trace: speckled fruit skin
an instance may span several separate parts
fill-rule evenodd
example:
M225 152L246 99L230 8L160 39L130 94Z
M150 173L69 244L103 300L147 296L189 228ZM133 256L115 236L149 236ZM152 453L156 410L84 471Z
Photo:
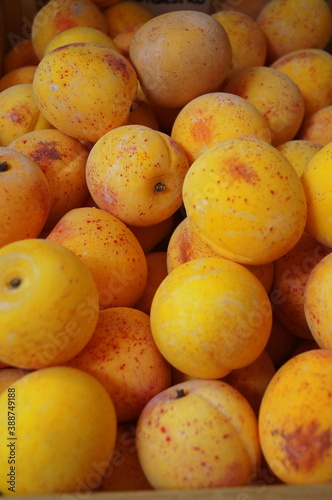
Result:
M298 86L304 98L305 106L304 118L311 115L315 112L322 108L332 104L331 82L332 78L332 55L325 50L311 48L313 49L302 49L294 51L283 56L276 60L271 66L289 76Z
M293 51L302 49L311 48L324 49L330 39L332 28L332 16L331 9L325 0L270 0L261 10L256 20L258 25L262 30L266 38L268 59L269 63Z
M142 125L125 125L109 132L99 139L90 152L86 164L86 174L87 184L92 197L100 208L114 215L127 224L138 226L147 226L159 223L173 215L182 203L182 188L184 179L189 167L186 155L176 141L166 134Z
M303 186L307 202L307 212L306 231L324 245L332 249L332 219L331 215L332 193L331 189L332 155L332 142L320 149L308 163L303 173L300 178Z
M80 140L95 142L108 131L125 123L128 117L129 111L137 91L137 78L135 70L129 61L117 51L100 45L89 43L75 43L60 47L47 54L40 62L34 75L33 88L36 102L41 112L53 126L70 136Z
M167 270L170 272L177 267L185 262L202 257L218 257L219 255L208 243L203 241L199 238L199 234L194 226L188 217L186 217L175 228L170 237L167 248ZM273 262L262 265L256 266L245 265L262 283L267 292L269 291L272 285L273 275Z
M45 224L49 214L51 198L49 186L45 176L36 164L36 163L23 154L8 147L0 147L0 162L2 165L0 173L0 211L1 215L0 234L0 248L14 241L27 238L35 238L39 235Z
M47 236L47 240L55 241L70 249L85 262L91 271L98 289L100 309L116 306L124 306L131 307L137 302L145 288L147 276L147 267L145 255L136 237L124 223L114 216L98 208L90 207L82 207L71 210L65 214Z
M44 56L53 50L61 46L66 45L70 43L96 43L112 49L117 51L117 47L110 36L104 32L99 29L87 26L75 26L59 33L52 38L46 47L45 50Z
M233 138L247 136L252 137L256 137L261 140L271 143L271 131L267 122L257 108L247 100L242 97L226 92L215 92L200 96L194 99L181 109L175 119L172 128L171 135L176 142L184 149L190 164L208 149L220 142Z
M131 421L137 419L145 404L154 396L169 386L171 382L170 367L157 348L151 333L150 320L147 314L132 308L124 307L113 307L100 311L98 323L90 341L82 351L67 364L85 371L96 377L104 386L110 395L115 407L118 422Z
M188 216L196 227L202 240L208 242L220 255L245 264L258 265L273 261L283 255L297 243L303 232L306 221L307 210L305 194L300 180L292 166L278 150L264 141L253 138L242 137L224 141L212 147L198 158L191 166L186 176L183 186L183 200Z
M309 140L299 139L293 139L295 140L288 141L276 147L286 158L290 162L300 178L307 164L311 159L322 147L321 145L315 142Z
M62 132L56 129L44 129L37 131L33 131L23 135L10 143L8 147L20 152L33 160L45 175L50 191L51 198L50 203L50 210L45 224L45 228L52 229L62 216L66 214L69 210L82 206L89 195L85 174L86 168L86 163L89 152L87 148L78 140L68 136Z
M227 80L232 73L248 67L259 66L263 66L266 59L267 49L267 45L264 33L258 25L255 19L242 12L234 10L219 10L211 15L224 27L230 41L232 50L232 65L230 70L227 75Z
M38 11L34 17L31 29L31 37L34 50L40 61L44 57L46 48L48 44L57 34L69 29L77 26L90 27L97 29L105 33L107 32L107 25L106 20L103 14L93 1L89 0L50 0L47 4L43 5Z
M319 261L310 274L306 284L304 295L304 310L308 325L314 339L321 348L332 350L332 313L330 300L332 291L332 253L330 253Z
M196 378L215 379L225 376L232 370L250 364L261 354L269 338L272 320L272 312L267 293L259 280L250 271L240 264L218 257L203 257L185 263L173 270L160 284L154 296L151 307L150 316L152 334L161 353L174 367L186 374Z
M312 335L308 326L304 310L304 294L307 281L311 273L324 256L329 253L317 240L305 232L295 246L283 256L274 261L274 278L272 287L271 298L273 305L274 316L285 328L301 338L312 339ZM276 296L276 300L272 299Z
M270 382L264 394L260 408L259 421L259 436L264 455L271 470L284 482L290 484L302 484L329 483L332 479L332 422L331 418L332 410L331 392L332 376L332 350L315 349L296 355L286 362L276 373Z
M52 127L50 123L41 112L35 99L33 89L33 83L21 83L10 87L4 90L0 94L0 147L6 147L15 139L24 134L33 130L38 130Z
M271 145L276 146L293 139L296 135L302 123L305 108L304 99L298 87L289 76L271 67L261 66L255 66L239 71L233 76L229 78L223 89L226 92L232 93L246 99L254 105L261 113L266 120L271 130Z
M73 252L56 243L40 239L28 239L10 243L0 249L0 273L1 277L0 292L0 346L1 360L12 366L29 369L37 369L66 362L78 353L89 341L97 323L99 311L97 289L89 269Z
M0 462L1 470L10 472L8 461L9 443L14 443L15 453L15 471L14 492L9 490L8 476L1 474L0 481L0 491L6 495L70 494L81 494L90 491L92 484L101 483L103 473L107 470L114 448L116 433L116 417L113 404L107 392L99 381L90 375L74 368L57 366L37 370L26 375L12 385L12 391L3 393L0 397L0 427L2 436L7 436L8 418L7 412L8 394L12 394L15 388L15 406L13 411L16 415L15 430L16 441L2 440L0 447Z
M257 419L249 403L238 391L222 381L189 380L173 386L154 397L143 410L138 421L136 433L138 456L146 477L155 489L195 489L247 485L253 479L261 460L261 452L258 436Z
M183 106L199 95L215 91L223 82L231 66L231 47L228 36L222 26L211 16L202 12L186 10L188 11L172 11L155 17L143 24L133 37L130 44L129 57L135 68L143 90L149 101L154 105L165 108L175 108ZM197 46L199 50L193 50L193 46Z

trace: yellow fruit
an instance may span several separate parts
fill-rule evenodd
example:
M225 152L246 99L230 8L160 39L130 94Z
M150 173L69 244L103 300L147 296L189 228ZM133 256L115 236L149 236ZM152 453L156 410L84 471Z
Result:
M11 387L0 396L0 430L2 438L0 445L0 491L6 495L42 495L67 493L80 494L100 485L104 474L108 467L114 448L116 433L116 418L113 403L103 385L90 375L73 368L57 366L37 370L26 375L13 383ZM9 434L7 409L10 403L12 412L13 434ZM9 464L8 457L15 461Z
M85 264L71 251L56 243L40 239L28 239L16 241L0 248L0 273L1 277L0 290L0 359L12 366L30 369L36 369L59 364L67 361L80 352L90 339L97 323L99 313L97 288L90 272Z
M186 176L183 186L183 199L187 214L199 233L200 238L210 244L220 255L245 264L257 265L271 262L283 255L297 243L303 232L306 221L307 211L305 194L299 177L291 165L278 150L266 142L253 138L236 138L223 141L209 149L192 164Z
M117 47L110 36L109 36L103 31L99 29L88 26L74 26L76 27L69 28L59 33L51 39L47 46L46 45L44 56L53 50L64 45L71 43L95 43L112 49L117 51Z
M272 317L270 302L266 291L261 283L250 271L240 264L218 257L205 257L186 262L176 268L166 276L159 286L153 298L150 315L152 334L161 353L174 367L186 374L198 378L215 379L227 375L231 370L245 366L256 360L265 347L270 333Z
M332 410L331 390L332 376L332 351L318 349L299 354L288 361L276 372L265 391L260 408L259 421L259 432L262 449L268 465L275 474L284 482L288 484L307 484L330 483L332 479L332 461L331 444L332 422L331 418Z
M137 77L134 69L128 60L116 50L93 43L76 43L60 47L46 55L39 64L36 70L33 85L35 100L42 113L54 127L74 138L94 143L103 135L110 130L124 124L127 120L131 105L137 92Z
M321 145L315 142L303 139L293 139L295 140L288 141L276 147L286 158L290 162L300 178L306 166L309 161L322 147Z

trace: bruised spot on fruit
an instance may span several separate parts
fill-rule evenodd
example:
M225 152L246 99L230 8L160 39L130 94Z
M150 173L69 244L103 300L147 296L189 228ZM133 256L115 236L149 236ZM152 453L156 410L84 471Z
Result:
M46 141L42 142L39 142L40 146L35 149L35 150L31 152L31 156L35 162L47 159L54 160L61 160L62 156L60 152L56 149L57 143L56 141Z
M73 18L69 16L66 12L58 12L57 14L56 12L54 24L56 31L61 32L74 27L77 25L77 21L76 23Z
M5 161L1 162L0 163L0 172L4 172L8 170L8 163Z
M210 122L212 118L212 117L208 119L207 118L201 119L191 124L190 129L190 134L196 139L200 141L202 141L206 143L210 143L211 141L211 135L212 133L210 125Z
M235 159L229 162L230 163L228 169L229 173L234 179L238 180L242 180L250 184L256 184L260 180L257 172L249 167L248 164L242 163Z
M319 432L319 427L317 422L313 421L306 427L300 426L292 432L288 434L281 434L285 441L285 451L289 461L296 470L304 470L309 471L315 468L316 464L320 462L322 458L330 449L332 444L331 435L331 430L329 429Z
M27 107L23 105L19 107L21 108L13 108L9 115L9 117L13 123L17 123L22 124L26 122L26 116L30 116L30 112Z
M115 70L121 72L124 77L129 78L128 66L127 65L125 61L116 54L112 54L111 52L107 54L106 53L105 59L109 66Z

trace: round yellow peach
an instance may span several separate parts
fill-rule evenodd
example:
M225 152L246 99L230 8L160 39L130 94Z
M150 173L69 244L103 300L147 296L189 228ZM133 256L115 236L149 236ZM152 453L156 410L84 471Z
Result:
M80 352L90 339L97 323L99 311L97 287L87 266L71 251L60 244L42 239L31 238L10 243L0 249L1 282L0 287L0 352L1 360L15 367L30 369L38 369L66 362Z
M186 176L183 186L183 200L187 215L195 226L201 239L209 243L218 254L244 264L259 265L273 261L287 252L299 241L305 227L307 212L306 199L300 178L286 158L275 148L268 143L255 138L245 138L241 137L220 142L203 153L191 166Z
M44 56L53 50L61 46L73 43L95 43L112 49L117 51L117 47L112 38L103 31L99 29L88 26L75 26L75 27L67 29L59 33L52 38L48 44L45 49Z
M56 366L33 371L13 383L11 387L0 396L0 427L2 439L0 446L0 466L2 471L7 471L12 475L0 474L0 490L6 495L17 496L31 495L66 494L80 495L92 490L92 486L101 484L103 476L109 465L111 456L114 450L117 424L113 402L102 384L91 375L70 367ZM13 434L9 434L7 409L9 404L12 410ZM12 470L8 462L9 456L14 459ZM42 473L40 464L47 464Z
M316 142L303 139L294 139L286 142L276 147L286 158L290 162L300 178L304 171L307 164L311 158L323 147Z
M130 0L122 0L119 2L114 3L105 9L103 13L106 19L107 27L107 32L113 40L118 34L127 29L133 28L136 24L143 24L153 18L152 13L143 4Z
M245 366L256 360L265 347L270 333L272 318L271 307L267 293L261 283L250 271L240 264L218 257L204 257L190 261L179 266L166 276L157 289L152 302L150 315L152 334L161 353L173 366L184 373L197 378L216 379L227 375L231 370Z
M37 65L29 65L31 66L26 66L14 69L8 73L2 76L0 80L0 92L14 85L17 85L23 83L30 83L32 84L35 72Z
M7 147L10 142L24 134L34 130L38 130L48 128L52 126L40 110L33 91L33 83L22 83L11 86L0 93L0 146Z
M226 84L222 90L237 95L246 99L254 105L261 113L266 120L271 130L272 137L271 142L272 146L277 146L282 143L293 139L299 130L303 120L305 107L303 97L298 86L285 74L271 67L257 66L239 71L228 79Z
M171 135L181 146L184 150L186 154L190 164L209 148L225 140L238 137L256 137L261 140L271 143L271 133L269 125L257 108L247 100L242 97L226 92L215 92L200 96L194 99L182 108L177 115L173 124Z
M332 142L331 142L318 151L308 163L301 177L300 177L304 190L307 202L307 212L306 231L320 242L330 248L332 248L332 217L331 213L332 193L330 186L331 173L332 169Z
M50 0L38 10L34 17L31 29L31 38L34 50L40 61L44 57L46 48L48 44L58 33L77 26L85 26L98 29L106 33L107 29L106 19L99 7L94 4L91 0Z
M112 130L99 139L93 147L89 154L86 165L86 177L89 191L99 208L114 215L125 223L137 226L147 226L155 224L167 219L182 205L182 187L184 179L189 167L188 161L182 148L168 135L142 125L126 125Z
M142 25L131 40L129 56L136 70L145 95L152 104L166 108L176 108L184 105L197 96L209 92L215 91L223 82L231 66L231 47L227 33L220 23L208 14L198 11L183 10L172 11L156 16ZM193 51L193 46L198 48Z
M257 24L262 30L266 38L268 59L270 63L283 56L297 50L311 48L324 49L330 39L332 28L332 15L330 7L325 0L269 0L257 16Z
M136 441L138 456L144 473L154 489L179 490L191 490L248 485L258 471L262 458L258 436L257 419L248 401L235 389L222 381L212 380L190 380L173 386L152 398L142 411L137 424Z
M332 253L330 253L320 260L310 274L307 281L304 293L304 310L308 325L314 339L321 348L332 350L332 331L331 327L332 321L332 313L330 301L332 286Z
M232 73L249 67L258 66L263 66L265 62L267 51L267 43L263 32L255 20L245 13L234 10L226 10L213 13L212 17L216 19L224 28L229 38L232 51L232 66L227 76L227 80Z
M331 82L332 78L332 55L325 50L312 48L314 49L307 49L297 50L280 57L270 66L284 73L291 78L301 91L305 104L304 119L322 108L332 104Z
M129 61L117 51L97 44L89 43L76 43L59 47L46 55L38 65L33 82L33 88L36 102L41 112L54 127L74 138L94 143L108 131L125 123L137 91L137 77L134 69Z
M331 441L332 425L331 415L332 411L331 389L332 377L332 351L316 349L294 356L283 365L274 375L265 391L260 408L259 419L259 435L263 453L270 468L282 481L288 484L307 484L330 483L332 479L332 445Z
M46 239L57 242L68 248L83 260L90 270L96 283L99 296L99 305L100 309L117 306L132 306L138 301L144 290L147 278L147 265L145 255L139 241L127 226L118 218L98 208L90 207L79 207L66 213L49 233Z

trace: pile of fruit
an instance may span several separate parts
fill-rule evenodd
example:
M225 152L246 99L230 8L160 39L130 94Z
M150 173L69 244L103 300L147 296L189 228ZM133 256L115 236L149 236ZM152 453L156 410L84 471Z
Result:
M282 0L213 3L210 14L196 10L175 10L155 16L143 5L129 0L48 0L34 16L29 37L19 37L4 57L0 91L0 493L4 495L49 494L84 494L88 492L191 489L332 483L332 56L329 47L332 31L332 10L324 0Z

